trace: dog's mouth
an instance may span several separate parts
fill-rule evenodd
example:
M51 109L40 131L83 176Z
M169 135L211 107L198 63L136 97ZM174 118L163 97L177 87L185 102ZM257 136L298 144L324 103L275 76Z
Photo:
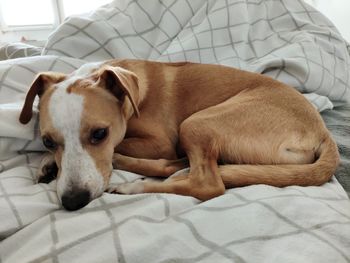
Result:
M87 188L74 187L69 190L66 191L61 194L57 193L61 202L63 208L69 211L74 211L83 208L91 202L101 196L104 192L105 191L96 191L96 189L93 190L93 191L88 188Z
M60 178L58 178L57 190L57 194L61 202L63 208L69 211L74 211L82 208L89 204L89 203L102 195L107 188L109 183L109 179L106 183L102 176L97 181L93 180L86 182L75 181L75 183L70 182L65 184L65 187L63 191L59 189L63 189L58 186Z

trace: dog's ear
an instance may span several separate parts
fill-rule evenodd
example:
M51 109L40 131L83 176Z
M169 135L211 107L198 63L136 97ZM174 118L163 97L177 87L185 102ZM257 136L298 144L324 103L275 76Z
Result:
M129 99L134 111L134 114L139 118L139 108L138 110L139 94L138 79L136 75L132 72L119 67L106 66L100 74L98 82L99 86L105 87L108 90L120 101L124 101L126 96Z
M35 79L31 85L29 90L26 96L24 104L20 115L19 120L22 124L26 124L31 120L33 113L32 107L36 96L39 95L39 99L44 93L53 83L57 83L61 81L65 78L65 75L60 73L48 72L44 72L39 74L38 74Z

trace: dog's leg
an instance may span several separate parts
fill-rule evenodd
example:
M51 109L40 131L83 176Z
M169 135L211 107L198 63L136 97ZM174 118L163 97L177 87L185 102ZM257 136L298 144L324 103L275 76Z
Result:
M126 138L115 148L115 152L123 155L137 158L152 159L164 159L173 160L177 158L175 148L169 138L164 135L163 137L160 136L156 137L152 137L144 136L147 138Z
M188 167L188 159L184 158L176 160L158 159L157 160L149 159L145 159L135 158L115 153L113 157L113 166L115 169L119 169L128 171L136 173L141 175L157 177L168 177L177 171Z
M56 179L58 170L54 157L51 153L46 153L43 157L40 163L37 173L37 183L49 183L54 180Z
M215 128L211 129L210 123L208 118L203 118L199 115L195 114L188 119L181 125L179 134L181 146L186 152L189 159L190 167L190 172L186 175L179 175L162 182L147 181L138 180L134 182L120 185L115 188L115 192L124 194L143 193L172 193L184 195L190 195L202 200L206 200L224 193L225 189L224 185L218 170L217 160L218 158L218 148L216 143ZM215 125L215 115L212 120Z

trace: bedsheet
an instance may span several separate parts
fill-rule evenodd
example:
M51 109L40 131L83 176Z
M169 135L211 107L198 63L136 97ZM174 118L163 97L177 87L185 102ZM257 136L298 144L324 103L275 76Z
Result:
M39 137L37 113L28 125L21 125L17 120L28 86L39 71L56 71L69 73L87 61L98 61L113 58L138 58L166 61L188 60L196 62L224 64L268 75L293 86L305 95L319 111L346 104L349 100L349 60L348 45L329 21L317 11L300 0L226 0L134 1L118 0L91 13L68 18L51 36L41 56L0 61L0 262L239 262L350 262L350 200L335 176L321 187L301 187L293 186L282 188L260 185L231 189L221 196L205 202L189 197L167 194L116 195L106 193L82 209L74 212L63 211L56 196L55 182L48 184L35 184L35 173L44 150ZM349 134L348 110L326 111L322 114L338 142L343 157L347 150ZM132 181L142 176L114 169L111 181L120 183ZM337 175L342 182L347 179L347 161L345 157Z

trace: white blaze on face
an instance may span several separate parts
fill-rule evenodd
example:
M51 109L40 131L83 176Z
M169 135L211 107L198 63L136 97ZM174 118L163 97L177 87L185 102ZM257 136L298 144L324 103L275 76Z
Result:
M93 68L89 65L78 70L68 79L58 84L50 99L49 106L49 112L54 128L61 133L64 139L64 147L62 156L60 176L57 182L57 190L58 196L62 196L66 191L70 191L76 188L89 191L92 199L98 196L104 191L104 183L102 175L98 171L94 161L87 151L83 147L81 143L80 136L81 119L84 108L84 96L73 93L67 93L67 88L77 80L90 73ZM98 67L94 62L94 68Z

